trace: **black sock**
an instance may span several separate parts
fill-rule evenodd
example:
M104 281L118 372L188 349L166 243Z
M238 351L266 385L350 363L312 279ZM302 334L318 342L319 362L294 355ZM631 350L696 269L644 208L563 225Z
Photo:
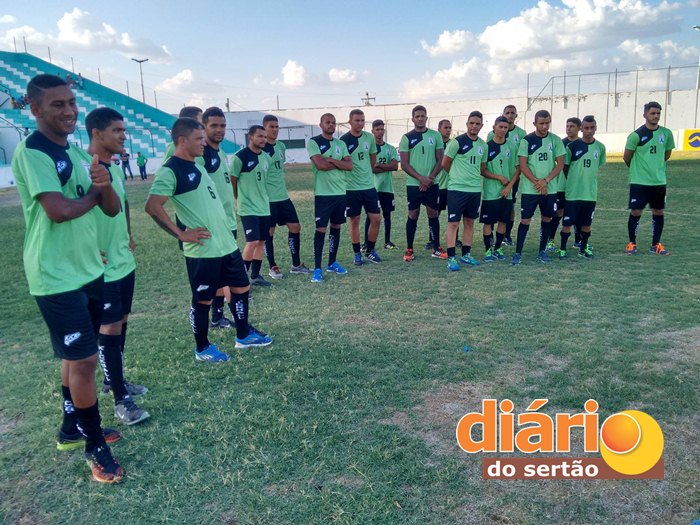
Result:
M581 247L580 249L581 253L584 253L588 245L588 242L591 235L591 232L583 232L582 230L581 235Z
M580 244L581 240L581 234L580 230L578 226L574 225L574 235L575 243Z
M656 246L660 241L661 236L663 231L664 223L664 215L652 215L652 246Z
M244 265L246 269L246 272L250 273L251 263L253 261L249 260L244 260Z
M493 240L492 234L487 235L485 234L484 233L483 238L485 249L487 252L492 245L492 238Z
M78 429L86 438L86 443L85 448L86 452L91 452L97 447L105 444L103 432L101 426L101 420L97 401L92 407L82 409L75 406L75 411L77 419L77 425Z
M440 243L440 226L439 217L433 218L428 218L428 223L431 234L432 241L434 250L438 250Z
M449 247L448 246L447 251L448 258L451 258L456 256L456 248L454 247Z
M352 247L354 255L355 254L360 253L361 249L361 244L359 243L352 243Z
M406 229L407 249L413 249L413 245L417 228L417 219L408 218L406 224Z
M549 239L549 235L550 223L542 221L541 223L539 251L545 251L547 243Z
M368 240L368 234L370 225L370 221L369 216L366 216L366 219L364 225L364 237L366 243Z
M128 393L124 384L124 379L122 357L120 346L121 340L121 335L116 335L98 334L99 354L99 358L105 378L109 381L114 395L115 403L121 401Z
M210 305L193 302L191 308L189 317L196 344L197 351L202 351L210 345L208 338L209 316Z
M76 433L76 428L77 418L69 387L62 385L63 407L63 419L61 429L64 433Z
M385 237L385 244L387 244L391 242L390 238L391 236L391 212L388 212L383 214L384 221Z
M506 229L504 233L504 238L511 238L512 229L514 225L514 221L513 220L509 220L506 225Z
M469 255L471 250L471 246L465 245L463 245L461 249L462 253L462 257L463 256Z
M497 230L496 235L496 240L494 248L496 250L500 249L505 236L505 234L503 233L499 233Z
M368 254L375 250L376 242L377 241L371 241L367 240L366 245L366 253Z
M128 321L124 321L122 324L121 331L121 345L120 347L123 355L124 352L127 330Z
M254 279L260 276L260 270L262 266L262 260L254 259L251 262L251 267L250 271L251 279Z
M289 232L288 235L288 243L293 266L300 266L301 262L300 257L300 232L294 233Z
M529 224L524 224L520 223L518 228L516 246L516 253L521 254L523 249L529 228Z
M247 292L242 294L232 293L231 302L231 310L233 315L236 328L237 339L243 339L249 335L249 324L248 320L249 304L249 297Z
M329 266L336 262L337 255L339 247L341 229L331 227L329 235Z
M269 235L265 241L264 251L268 261L270 268L277 265L275 259L274 251L273 236Z
M628 230L629 242L636 244L637 233L640 220L641 216L634 216L630 213L628 220Z
M222 319L224 314L224 295L220 296L215 296L212 303L211 320L212 323L216 323Z
M315 231L314 236L314 252L315 268L321 268L323 251L324 241L325 234L323 232Z
M561 219L562 218L557 215L555 215L550 222L549 233L548 239L553 242L555 238L556 234L556 232L560 223Z
M560 233L561 241L560 249L563 251L566 251L567 247L568 240L570 236L570 232L564 232L563 229Z

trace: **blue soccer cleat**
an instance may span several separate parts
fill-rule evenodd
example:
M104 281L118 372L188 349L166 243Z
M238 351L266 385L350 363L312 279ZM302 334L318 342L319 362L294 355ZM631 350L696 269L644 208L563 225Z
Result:
M200 352L195 349L195 358L197 361L216 362L214 363L222 362L226 362L230 360L230 356L220 351L215 344L211 344Z
M248 336L242 339L236 338L235 344L235 348L239 349L246 348L264 346L270 345L273 341L271 337L266 335L264 336L258 333L250 331Z
M326 271L328 273L335 273L339 275L344 275L348 273L347 270L342 267L338 262L334 262L333 264L327 266Z

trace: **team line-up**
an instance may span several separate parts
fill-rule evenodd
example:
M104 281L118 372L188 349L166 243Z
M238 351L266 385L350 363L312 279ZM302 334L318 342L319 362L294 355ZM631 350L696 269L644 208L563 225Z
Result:
M513 206L520 185L521 213L512 265L519 264L530 223L537 207L541 214L541 235L537 260L548 264L552 250L564 260L572 225L580 257L593 257L589 244L600 167L605 163L605 147L595 139L595 117L569 118L565 141L549 132L551 117L547 111L537 111L530 135L515 125L517 110L510 104L495 121L487 142L477 137L484 123L481 112L469 114L466 133L451 139L451 122L442 120L437 131L427 128L427 111L422 105L412 108L413 129L402 137L398 151L384 140L384 122L377 120L365 131L365 116L358 108L349 113L350 132L335 139L336 118L328 113L320 117L321 134L310 139L307 146L314 175L314 270L307 268L300 260L300 222L284 182L285 147L278 137L278 119L271 114L248 130L248 146L234 154L230 167L221 146L227 125L222 109L185 107L172 127L172 143L151 187L145 210L161 228L180 241L192 294L190 320L195 341L194 359L218 364L231 358L208 339L209 327L236 328L235 348L271 345L272 338L249 323L249 284L270 285L259 273L265 253L274 279L284 277L274 258L273 234L277 226L286 226L292 262L290 273L310 275L313 283L323 282L322 256L327 228L329 235L328 273L347 274L337 260L341 226L348 219L355 264L382 263L376 247L383 215L386 249L396 249L390 237L394 195L392 176L400 164L407 177L408 212L404 261L414 261L414 242L421 205L428 216L431 256L445 260L450 271L480 263L470 255L476 218L483 224L485 261L505 260L501 245L512 244ZM86 152L67 141L76 128L78 110L72 89L56 75L38 75L29 82L27 93L38 128L18 146L11 161L26 224L23 257L28 285L48 328L55 356L61 359L63 420L56 439L59 451L84 447L94 480L107 483L119 482L126 474L108 446L121 438L119 431L102 427L95 378L98 356L105 376L100 391L113 394L115 417L130 426L150 417L133 399L149 390L124 379L123 356L135 282L134 245L121 169L110 160L124 150L126 135L123 116L111 108L99 108L86 115L85 123L91 142ZM653 214L652 254L668 255L661 242L666 186L665 167L674 145L670 131L658 125L662 106L650 101L644 108L645 124L628 136L624 159L630 170L629 256L637 252L636 239L641 212L648 204ZM447 210L446 252L440 245L439 213ZM237 210L245 237L243 253L237 248ZM360 215L363 208L366 214L364 247L360 241ZM554 250L554 236L560 220L562 224L560 249ZM459 224L463 224L460 259L455 258ZM173 221L163 206L170 200L177 214ZM223 315L227 293L232 320Z

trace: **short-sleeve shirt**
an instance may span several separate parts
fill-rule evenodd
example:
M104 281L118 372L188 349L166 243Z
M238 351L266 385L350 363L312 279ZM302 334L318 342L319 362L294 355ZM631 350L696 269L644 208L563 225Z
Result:
M200 239L203 245L195 243L183 243L184 256L194 258L207 258L222 257L235 251L237 246L226 221L226 215L215 185L204 168L194 162L173 156L158 169L149 194L168 197L172 202L179 220L189 229L200 227L206 228L211 234L210 239Z
M167 160L175 154L176 148L174 143L170 142L167 146L164 155L162 163L164 164ZM196 157L195 162L200 165L204 166L204 161L202 157Z
M636 184L654 186L666 185L666 164L665 153L675 148L674 138L670 130L661 126L654 130L650 130L646 126L642 126L629 135L626 142L625 149L634 151L629 171L629 184Z
M377 192L394 193L393 178L394 172L380 172L374 174L374 185ZM400 159L397 151L395 147L387 142L381 145L377 145L377 164L389 164L394 160L399 161Z
M565 165L569 166L566 181L566 201L597 201L597 191L599 170L606 162L606 148L602 143L596 140L588 145L581 138L569 143L566 150Z
M378 153L375 140L372 134L366 131L362 131L360 137L355 137L350 131L339 137L346 145L353 164L352 171L345 171L346 181L346 190L351 191L371 189L374 185L371 161L370 155Z
M312 161L312 170L314 174L314 196L321 196L346 195L346 178L345 171L339 169L325 170L318 170ZM316 155L320 155L324 158L332 158L336 160L341 160L350 156L345 142L335 138L330 140L318 135L310 139L307 144L307 150L310 158Z
M550 132L544 137L539 137L534 132L527 135L519 142L518 157L527 157L527 165L536 179L545 179L552 171L556 164L556 158L565 156L564 145L559 137ZM539 194L532 182L522 175L520 179L520 187L523 194ZM548 194L554 194L558 191L560 173L557 177L547 183L547 190Z
M403 135L400 141L399 147L399 151L409 153L409 164L419 175L429 177L436 164L436 151L444 149L442 137L439 132L431 129L420 132L413 130ZM415 178L408 176L406 179L406 186L419 186L420 184Z
M120 204L120 212L114 217L110 217L103 213L96 213L98 236L98 245L100 250L104 252L107 263L104 268L104 282L111 282L121 279L136 269L134 254L129 248L130 239L126 215L126 195L123 183L123 174L120 168L114 164L107 164L99 162L108 169L112 186L119 198Z
M12 168L16 182L26 225L23 252L24 266L30 292L33 296L44 296L76 290L100 277L104 272L104 267L99 251L97 233L96 215L104 213L97 207L77 218L59 223L51 221L37 198L43 193L56 192L69 199L77 199L87 194L91 184L89 169L91 158L87 153L72 145L61 146L51 141L39 131L35 131L18 145L13 155Z
M237 223L235 207L235 203L227 159L225 153L220 149L215 149L207 144L203 152L204 167L210 177L216 186L218 195L227 217L226 225L232 231L237 229Z
M146 165L146 157L143 155L141 155L137 157L137 165L141 167L142 167Z
M492 139L487 143L488 151L488 158L486 168L489 172L502 176L510 181L513 177L516 169L518 159L517 148L513 143L507 140L502 144L498 144ZM497 180L484 178L482 200L496 200L501 198L501 192L504 186ZM508 198L512 196L512 191Z
M286 146L279 140L274 145L267 142L263 150L270 157L269 166L267 173L267 190L270 202L279 202L289 199L288 191L286 186L284 165L286 158Z
M488 156L488 148L486 143L480 138L473 140L465 133L449 141L445 152L445 156L453 159L451 167L448 173L447 182L447 191L477 192L481 192L481 183L482 179L481 170L481 165L487 162Z
M524 129L514 125L514 128L506 133L506 142L509 142L514 148L517 153L520 141L527 135ZM490 142L493 138L495 134L493 131L490 131L487 136L487 142ZM517 159L516 162L517 165Z
M270 162L269 156L263 152L257 154L247 147L237 151L232 160L232 175L238 179L238 211L240 216L270 216L270 208L267 190L267 172Z

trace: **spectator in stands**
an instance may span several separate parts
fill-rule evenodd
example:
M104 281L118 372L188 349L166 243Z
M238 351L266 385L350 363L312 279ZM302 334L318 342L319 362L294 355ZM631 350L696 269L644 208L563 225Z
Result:
M78 76L77 80L76 85L78 88L83 89L84 85L84 80L81 73L79 73Z
M68 86L72 88L74 84L74 80L73 79L69 73L66 73L66 81L68 85Z
M147 180L146 166L148 159L140 152L138 152L136 161L139 169L141 180Z
M120 157L122 165L122 168L124 172L125 180L127 180L127 171L128 171L132 181L134 178L133 173L131 169L129 160L130 156L128 152L124 149L121 154Z
M10 96L11 106L12 109L19 109L19 104L17 100L14 96Z

